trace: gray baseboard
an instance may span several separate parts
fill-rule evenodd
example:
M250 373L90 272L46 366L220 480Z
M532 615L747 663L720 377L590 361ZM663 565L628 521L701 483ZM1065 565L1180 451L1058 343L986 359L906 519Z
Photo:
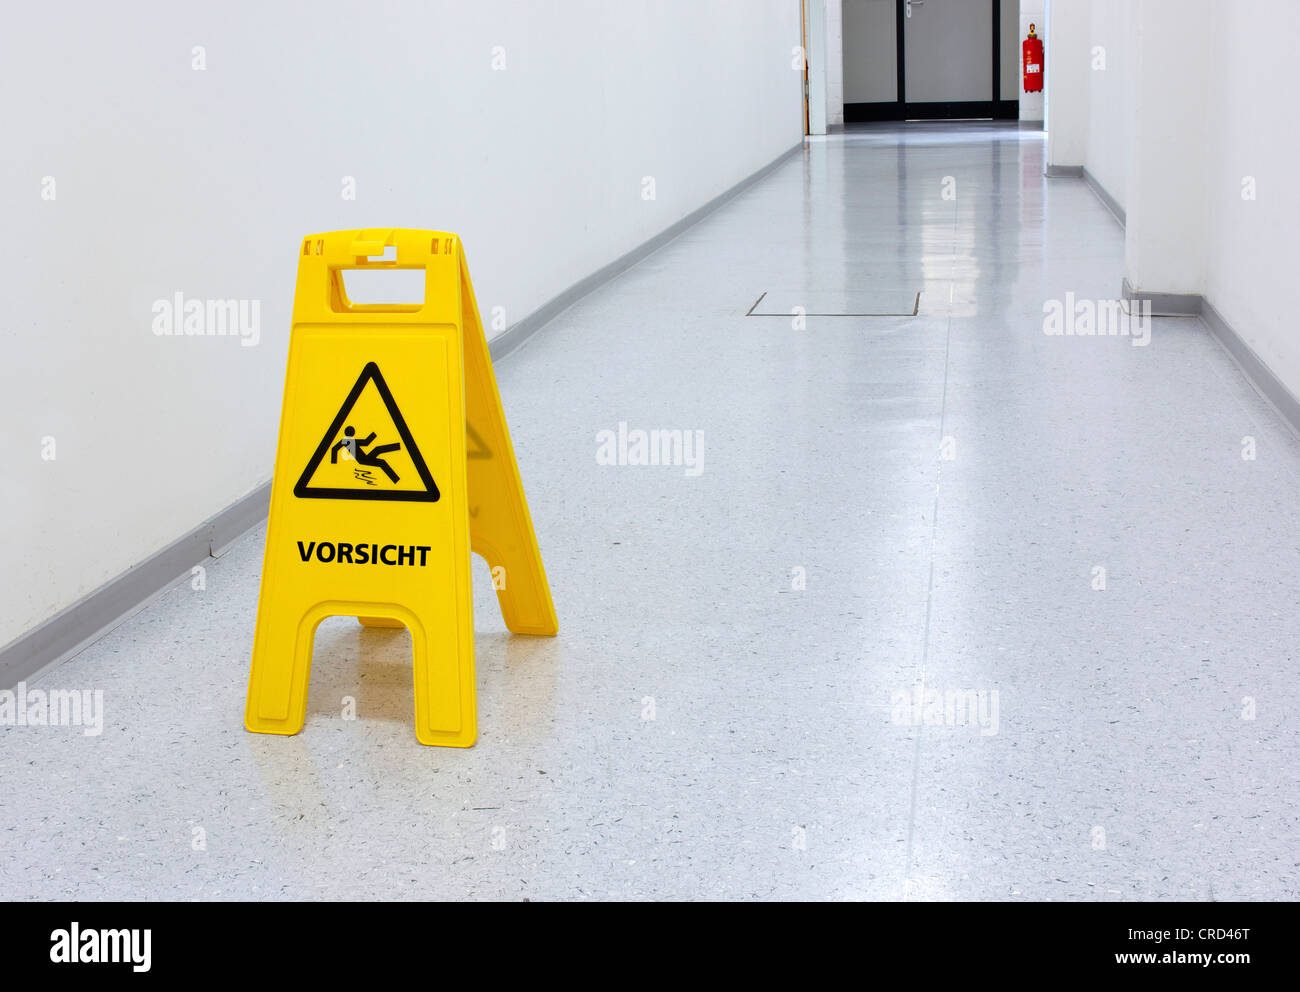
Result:
M1083 180L1117 220L1121 228L1126 228L1126 212L1117 201L1097 180L1087 169L1083 167L1082 172Z
M61 664L147 605L160 594L190 576L193 567L218 557L230 544L266 519L271 484L267 482L163 549L0 649L0 688L7 688ZM519 348L542 327L574 303L656 251L776 169L803 149L803 141L639 246L564 291L493 339L489 347L495 362Z
M234 541L265 519L269 504L270 482L262 485L139 564L0 649L0 688L8 688L62 663L114 628L175 584L190 577L192 567L210 562Z
M1126 213L1115 198L1097 181L1096 177L1083 166L1047 165L1044 173L1047 178L1069 178L1082 179L1119 222L1122 228L1126 225Z
M1151 301L1152 316L1181 317L1200 316L1207 327L1238 365L1257 391L1270 403L1294 432L1300 436L1300 402L1203 295L1136 291L1125 277L1122 282L1121 295L1125 301ZM1126 214L1116 201L1087 169L1082 169L1082 178L1120 223L1121 227L1126 226Z
M1233 359L1258 393L1273 406L1285 423L1300 438L1300 399L1288 388L1211 303L1199 294L1143 293L1134 292L1126 278L1121 289L1125 300L1152 300L1153 316L1200 317L1210 332Z
M1152 316L1177 317L1200 317L1213 335L1238 365L1256 390L1274 407L1293 432L1300 436L1300 401L1212 305L1200 294L1136 291L1126 276L1122 281L1121 296L1126 301L1150 301ZM1044 173L1050 178L1082 178L1122 226L1126 227L1126 213L1118 203L1087 169L1081 166L1049 166Z
M1152 316L1179 317L1193 317L1202 315L1203 299L1199 294L1186 294L1140 291L1134 289L1127 277L1122 280L1121 295L1125 301L1150 301Z
M1273 406L1296 434L1300 437L1300 401L1253 350L1236 330L1231 327L1216 308L1204 299L1200 316L1210 331L1241 368L1257 391Z
M518 349L539 329L582 298L616 277L671 241L778 168L804 148L802 140L769 163L637 247L566 289L533 312L514 324L490 342L490 352L495 362Z

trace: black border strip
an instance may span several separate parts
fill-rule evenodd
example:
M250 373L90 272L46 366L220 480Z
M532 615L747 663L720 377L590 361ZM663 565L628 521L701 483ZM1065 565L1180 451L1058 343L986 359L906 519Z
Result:
M952 101L940 102L906 103L906 120L950 120L973 119L993 119L994 107L992 101Z
M991 70L992 75L990 116L996 117L996 109L1001 97L1001 0L991 0L992 15L992 30L991 37L992 47Z
M882 121L897 121L905 119L905 108L901 108L896 101L880 102L850 103L844 104L844 119L846 124Z
M995 104L983 101L940 103L907 103L901 113L893 101L884 102L852 103L844 105L845 123L860 123L903 120L982 119L1015 120L1019 115L1019 101L999 101Z

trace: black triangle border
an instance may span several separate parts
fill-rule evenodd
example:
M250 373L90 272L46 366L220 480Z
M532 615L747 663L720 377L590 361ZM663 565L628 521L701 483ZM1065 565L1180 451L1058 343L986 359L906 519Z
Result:
M376 363L367 363L294 488L293 493L298 498L431 502L439 501L440 493L396 403ZM310 488L309 481L329 450L332 441L344 423L367 383L373 381L378 391L421 480L425 484L426 490L382 490Z

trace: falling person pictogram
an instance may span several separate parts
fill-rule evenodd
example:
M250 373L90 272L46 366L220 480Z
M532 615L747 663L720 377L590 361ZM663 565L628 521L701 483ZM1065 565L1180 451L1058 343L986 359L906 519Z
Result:
M357 439L355 428L349 424L344 431L345 437L332 446L330 453L330 464L337 464L338 453L345 448L350 457L360 464L382 470L395 485L399 480L399 476L381 456L400 449L400 443L391 443L377 446L368 451L364 450L376 439L376 433L372 431L365 439Z

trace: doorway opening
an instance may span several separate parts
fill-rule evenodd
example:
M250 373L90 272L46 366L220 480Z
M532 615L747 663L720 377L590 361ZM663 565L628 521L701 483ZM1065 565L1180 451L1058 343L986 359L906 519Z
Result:
M981 119L1012 120L1019 118L1019 68L1020 0L843 0L843 91L845 124L878 121Z

